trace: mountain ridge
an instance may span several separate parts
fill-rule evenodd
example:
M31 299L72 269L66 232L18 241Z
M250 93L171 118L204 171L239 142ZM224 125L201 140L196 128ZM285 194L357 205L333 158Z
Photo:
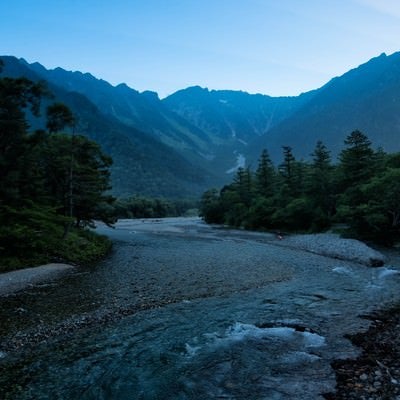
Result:
M391 152L400 150L400 51L389 56L384 53L355 68L351 69L340 77L336 77L320 88L311 100L294 114L271 130L268 135L256 141L253 145L252 153L253 159L256 155L256 150L261 146L269 149L275 161L279 160L279 149L284 145L292 146L297 157L308 159L317 141L322 140L332 152L335 158L342 149L345 137L351 132L358 129L368 135L375 147L381 147L385 150Z
M69 106L79 121L78 132L98 142L101 146L104 152L112 157L114 161L111 171L113 193L120 196L131 196L135 194L173 198L198 196L214 179L208 172L192 165L171 148L158 141L153 137L132 127L128 127L121 122L109 116L104 116L97 107L82 94L71 91L67 91L52 83L47 81L47 86L55 97L52 101L60 101ZM41 81L41 77L14 57L1 56L5 64L1 75L13 77L24 76L34 81ZM43 117L39 119L30 121L33 129L44 128L45 122ZM42 110L51 100L44 99Z
M339 76L333 78L320 88L294 96L273 97L261 94L250 94L244 91L216 90L194 86L182 89L161 100L155 92L149 91L139 92L124 83L115 86L88 73L66 71L59 67L49 71L40 64L19 60L19 68L25 67L27 76L34 73L62 91L62 96L78 99L78 94L86 99L97 111L107 130L117 136L121 134L129 141L139 148L145 147L149 155L145 160L154 171L161 165L163 170L178 177L184 175L182 169L188 171L188 177L180 182L188 187L194 184L197 188L193 193L199 193L201 187L208 185L220 186L229 181L238 166L250 165L255 166L262 149L267 149L276 164L282 160L282 145L292 146L294 155L298 158L308 159L318 140L322 140L335 158L342 149L345 137L352 131L358 129L367 134L375 146L390 152L400 150L400 52L391 55L381 54ZM166 163L167 159L181 167L175 172ZM142 156L137 157L137 170L142 169L139 165ZM161 160L156 160L152 154L154 149ZM192 188L182 192L192 192ZM104 136L101 140L109 142ZM143 170L141 176L147 176Z

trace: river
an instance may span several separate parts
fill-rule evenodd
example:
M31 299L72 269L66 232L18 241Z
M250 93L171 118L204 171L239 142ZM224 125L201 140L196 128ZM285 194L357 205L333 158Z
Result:
M280 246L275 235L208 226L195 217L157 220L121 220L114 229L103 226L97 228L100 233L106 234L114 241L113 254L95 266L77 269L60 280L36 286L17 294L0 298L0 332L2 346L0 350L0 399L144 399L300 399L323 399L322 395L335 389L335 375L330 365L333 359L356 356L357 351L343 335L367 329L369 321L359 317L399 299L400 265L372 268Z

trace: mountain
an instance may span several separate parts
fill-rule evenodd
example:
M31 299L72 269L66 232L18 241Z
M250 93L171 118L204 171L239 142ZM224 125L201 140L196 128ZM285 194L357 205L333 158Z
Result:
M224 183L230 177L225 172L235 169L236 160L243 154L247 153L248 144L253 142L255 138L266 133L279 122L287 118L312 97L314 92L295 97L273 97L262 95L251 95L245 92L225 91L217 91L194 87L182 90L161 101L156 93L147 91L141 93L123 84L113 86L104 80L98 79L89 73L67 71L61 68L48 70L39 63L28 64L24 59L20 61L35 72L43 79L61 87L68 92L77 92L87 97L105 115L116 119L126 125L147 133L158 141L172 148L191 163L220 177L218 184Z
M28 64L25 60L11 57L2 57L7 61L5 70L17 77L22 75L34 80L45 80L58 100L70 106L80 119L80 129L82 133L98 141L113 158L115 163L112 172L114 190L117 194L130 195L136 193L172 197L196 195L209 186L220 186L229 181L237 167L248 165L255 167L262 149L266 148L276 163L282 162L282 145L292 146L295 157L308 159L318 140L322 140L335 157L342 150L344 140L348 134L357 129L366 133L376 147L380 146L388 152L400 151L400 52L389 56L383 54L332 80L320 88L294 97L274 97L237 91L210 90L196 86L181 90L162 100L153 92L139 92L123 84L114 86L87 73L66 71L60 67L49 71L39 63Z
M342 150L345 137L356 129L360 130L368 136L375 147L381 147L388 152L395 152L400 151L400 53L395 53L389 56L383 54L352 70L339 77L333 79L317 91L311 99L293 114L275 126L267 133L254 142L250 151L252 159L256 159L260 148L267 148L275 161L279 161L281 157L281 145L291 145L297 158L308 158L318 140L322 140L331 151L334 157Z
M69 92L77 92L87 97L104 115L115 119L128 126L147 133L155 139L174 149L190 162L201 166L204 161L204 156L207 157L211 142L209 137L201 130L192 125L185 119L174 113L162 103L155 92L146 91L141 93L123 83L115 86L101 79L97 79L89 73L84 73L77 71L73 72L58 68L48 70L39 63L28 64L25 60L20 60L30 69L37 73L41 78L58 86Z
M270 129L292 114L313 96L313 92L296 97L274 97L258 94L253 95L242 91L210 90L195 86L176 92L162 101L173 111L213 137L215 142L230 140L241 142L251 141L256 137L266 134Z
M314 92L310 92L297 97L274 97L258 94L253 95L240 91L224 91L210 90L196 86L176 92L162 101L174 112L207 134L213 144L214 166L218 171L216 160L222 167L220 173L232 166L232 155L247 154L249 145L259 137L267 134L275 126L289 117L314 96Z
M44 101L43 109L51 102L60 101L69 106L79 120L78 132L98 142L101 146L104 152L112 157L114 161L111 171L113 194L121 196L129 196L136 194L173 198L197 196L215 181L211 174L200 168L194 166L170 147L150 135L123 123L116 118L105 114L85 96L74 91L67 90L49 80L45 81L50 92L54 95L53 99ZM18 77L23 76L35 81L45 80L43 75L30 68L25 61L12 57L5 56L1 58L5 64L1 76ZM33 129L44 128L44 118L31 121Z

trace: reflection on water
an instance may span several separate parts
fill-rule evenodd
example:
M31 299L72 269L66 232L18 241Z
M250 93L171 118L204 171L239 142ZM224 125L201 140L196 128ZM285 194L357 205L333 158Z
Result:
M335 384L330 362L333 358L354 355L356 351L342 334L367 327L367 322L356 317L398 296L398 277L396 267L374 269L275 246L273 235L213 229L194 219L170 219L153 221L122 221L115 230L100 227L115 240L114 251L110 258L91 268L80 270L54 285L36 287L22 294L1 300L1 331L3 343L13 343L29 350L21 353L1 348L0 365L3 369L0 379L0 397L15 399L206 399L214 398L237 399L319 399L321 393L331 391ZM31 347L25 342L34 342L35 334L40 344Z

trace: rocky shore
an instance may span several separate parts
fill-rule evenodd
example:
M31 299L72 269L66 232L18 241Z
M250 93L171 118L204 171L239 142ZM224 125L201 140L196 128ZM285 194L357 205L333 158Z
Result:
M349 337L355 345L362 349L362 353L356 360L338 360L332 364L336 374L337 386L336 393L326 394L326 400L379 400L400 399L400 308L396 307L370 316L373 322L371 326L367 332L354 335Z
M68 264L58 263L53 263L36 267L23 269L0 274L0 296L5 296L30 287L30 286L60 277L68 271L70 271L76 267Z
M386 258L384 255L368 246L362 242L354 239L349 239L341 238L339 235L330 233L324 233L322 234L314 234L296 235L288 236L278 242L281 245L287 247L303 250L322 255L332 258L355 262L369 266L376 267L384 265Z

